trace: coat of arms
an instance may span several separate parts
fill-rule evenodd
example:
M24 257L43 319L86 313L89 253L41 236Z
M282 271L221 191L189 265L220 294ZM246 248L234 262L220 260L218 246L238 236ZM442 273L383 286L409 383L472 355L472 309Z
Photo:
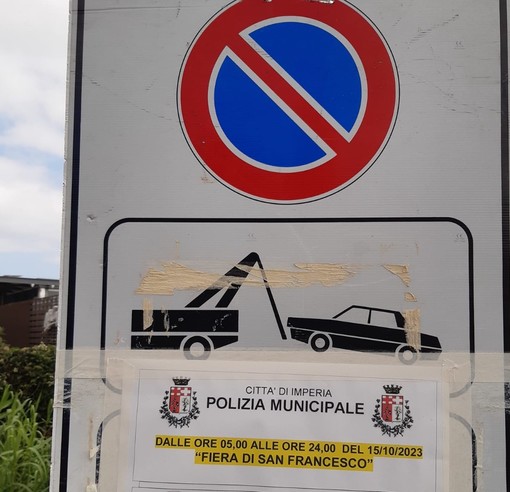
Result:
M400 392L403 387L396 385L384 385L385 394L381 398L376 400L376 404L372 420L374 423L374 427L379 427L384 435L394 436L403 435L405 429L412 427L413 420L410 409L409 403Z
M191 398L192 388L189 386L171 386L170 389L170 395L168 408L172 414L176 414L183 415L188 414L191 408Z
M198 406L196 394L188 384L190 378L173 378L174 386L170 387L169 391L165 391L162 405L159 410L162 418L167 420L170 426L179 427L188 427L191 421L198 418L200 412Z

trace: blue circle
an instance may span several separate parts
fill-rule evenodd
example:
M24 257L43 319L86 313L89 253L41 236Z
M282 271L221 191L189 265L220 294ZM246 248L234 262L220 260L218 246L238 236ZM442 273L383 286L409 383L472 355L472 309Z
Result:
M251 159L265 165L290 170L316 162L326 155L325 151L237 64L235 60L227 54L220 66L214 86L214 103L217 120L225 136L238 151ZM282 21L263 26L250 32L249 36L278 64L280 68L312 98L348 133L352 131L362 108L362 82L358 67L351 53L338 37L316 25L294 21Z

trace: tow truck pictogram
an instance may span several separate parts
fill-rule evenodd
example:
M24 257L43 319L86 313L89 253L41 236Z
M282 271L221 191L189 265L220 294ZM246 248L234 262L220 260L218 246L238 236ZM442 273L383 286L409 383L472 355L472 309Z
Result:
M172 310L153 310L150 326L144 326L144 310L132 310L131 349L165 349L182 350L187 359L206 359L212 350L239 342L239 310L227 309L254 266L258 267L282 340L288 339L259 254L252 252L187 304L184 309ZM419 332L416 344L409 343L405 327L405 318L399 311L358 305L354 305L349 307L330 319L298 317L289 317L287 321L291 339L308 344L317 352L324 352L331 347L362 352L378 352L383 353L394 352L402 363L413 364L420 353L436 358L442 350L438 337ZM225 291L213 309L202 308L204 304L225 289ZM385 315L389 321L385 324L378 323L377 316Z
M188 359L206 359L213 348L217 349L238 342L239 338L239 310L227 309L253 267L258 266L280 334L284 341L287 337L263 266L258 253L251 252L237 264L180 310L154 310L152 314L152 324L144 330L144 310L132 310L132 324L131 349L169 349L182 350ZM222 290L226 290L213 309L202 309L203 305Z

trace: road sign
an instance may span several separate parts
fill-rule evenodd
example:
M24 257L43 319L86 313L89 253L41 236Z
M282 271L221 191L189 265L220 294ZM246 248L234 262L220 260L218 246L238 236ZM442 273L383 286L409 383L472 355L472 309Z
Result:
M345 348L354 352L389 352L398 358L405 347L404 316L416 315L418 305L435 305L435 310L420 310L418 322L421 334L420 357L433 358L442 351L473 351L472 248L470 233L464 225L450 220L426 219L351 221L337 220L217 220L211 223L207 220L131 219L114 224L105 240L101 342L101 349L120 348L142 351L168 349L182 352L188 358L205 358L223 347L232 348L267 347L333 353ZM339 331L343 321L357 324L352 333ZM392 248L382 249L388 229L392 229ZM322 334L329 345L316 346L314 334ZM200 239L205 234L210 238L205 252L200 245ZM148 243L141 238L151 237L158 230L159 241ZM451 314L448 330L443 329L446 312ZM407 273L400 271L403 257L409 265ZM296 304L296 285L300 285L299 308ZM416 250L414 238L419 236L420 249ZM354 252L361 241L365 245L362 251ZM179 244L179 256L175 256L174 244ZM313 270L322 270L322 276L313 275ZM196 357L191 352L193 342L197 351ZM450 263L449 271L444 270L444 262ZM274 257L280 258L275 269ZM154 259L148 268L147 258ZM296 234L301 244L295 245Z
M398 103L398 78L392 55L382 36L367 17L347 3L337 2L329 9L315 2L280 1L262 10L259 0L249 0L232 4L212 18L197 36L186 57L182 70L179 98L182 127L196 156L213 175L233 190L257 199L282 203L314 200L344 188L365 172L375 161L387 142L395 121Z
M269 354L278 349L293 354L301 378L309 378L301 359L344 361L356 355L367 364L392 366L400 375L443 362L464 354L466 363L456 365L448 385L450 416L442 422L451 436L448 466L436 476L451 473L450 492L507 489L505 399L502 373L479 364L470 354L489 353L497 357L510 350L510 257L506 1L444 0L384 2L356 1L246 0L144 0L142 9L139 0L73 0L72 11L65 238L64 243L59 361L52 487L57 492L118 485L113 465L126 436L137 436L137 429L123 429L135 414L120 401L121 382L107 370L123 360L127 368L138 359L156 371L162 358L189 365L214 363L236 351ZM198 383L191 375L175 373L177 380L192 377L188 384L167 382L156 393L155 419L143 423L151 429L170 422L191 422L205 401L180 396L182 416L166 407L160 415L164 392L182 386L197 391ZM378 382L369 401L372 408L358 417L367 432L388 444L402 428L384 419L378 399L387 392ZM150 473L139 480L123 477L133 490L171 490L176 484L150 482ZM294 442L321 441L296 420ZM140 440L140 450L151 448L158 457L174 452ZM404 420L409 393L398 376L387 383L402 386ZM216 462L212 473L221 476L233 469ZM352 489L373 490L351 477ZM377 488L378 471L364 478ZM406 459L397 462L412 477L411 467ZM273 435L263 442L277 443L285 437ZM260 492L254 481L245 486ZM414 430L405 428L406 440ZM448 490L438 483L436 492Z

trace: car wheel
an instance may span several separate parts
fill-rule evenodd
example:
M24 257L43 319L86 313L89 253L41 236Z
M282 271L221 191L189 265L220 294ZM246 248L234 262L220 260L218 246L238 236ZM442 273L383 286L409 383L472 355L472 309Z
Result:
M190 360L204 360L208 358L210 354L211 350L211 344L209 340L203 337L199 336L193 336L184 341L182 348L185 357Z
M329 337L323 334L316 333L311 336L309 343L313 350L317 352L323 352L327 350L330 346L331 344Z
M416 349L409 345L403 345L398 348L396 352L399 360L404 364L408 365L412 364L416 361L418 357L418 353Z

